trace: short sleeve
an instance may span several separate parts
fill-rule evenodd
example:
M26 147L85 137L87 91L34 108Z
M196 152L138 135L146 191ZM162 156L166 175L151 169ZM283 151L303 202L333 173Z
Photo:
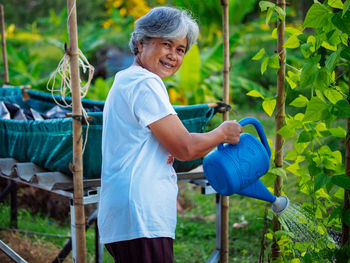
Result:
M176 114L169 100L168 94L164 86L157 79L153 78L147 78L138 83L137 87L134 92L132 100L133 110L136 117L139 123L142 127L146 127L150 124L160 119L165 117L170 114Z

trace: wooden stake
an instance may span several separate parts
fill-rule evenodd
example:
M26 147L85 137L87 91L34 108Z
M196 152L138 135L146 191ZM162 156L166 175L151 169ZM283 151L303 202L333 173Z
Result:
M221 0L221 4L223 9L223 20L222 18L223 24L223 102L229 105L229 73L230 69L229 54L229 19L228 0ZM228 243L229 231L229 197L225 196L222 196L221 209L221 259L220 263L228 263L229 249ZM223 114L223 119L224 121L229 119L229 113L228 111Z
M347 127L346 146L346 173L350 178L350 118L348 118ZM349 226L346 225L344 221L343 220L342 227L342 233L341 246L345 246L349 240ZM344 199L344 212L348 209L350 209L350 191L346 189L345 188ZM350 69L349 72L349 84L348 82L349 90L349 95L350 93Z
M76 4L76 0L68 0L67 4L68 10L68 20L69 42L69 46L68 50L70 57L70 67L72 95L72 103L73 105L72 110L73 116L72 120L73 132L73 172L74 194L75 219L76 237L77 261L79 263L86 263L86 250L85 227L84 201L83 198L83 186L82 177L83 173L82 152L82 110L80 88L80 83L79 64L77 23Z
M3 5L0 4L0 12L1 30L2 48L3 61L4 73L4 82L5 84L9 84L9 80L8 65L7 55L6 44L6 38L5 27L4 14L4 10Z
M285 21L278 19L278 33L277 54L279 55L279 59L280 67L278 71L277 82L277 99L276 108L277 112L276 116L276 134L275 143L276 147L275 156L275 166L279 168L283 168L283 137L277 133L277 131L283 127L285 115L285 77L286 55L285 48L283 47L285 36ZM277 197L281 195L283 182L282 177L278 176L275 181L274 186L274 193ZM281 252L276 239L272 246L272 261L280 257ZM281 229L280 223L275 215L273 221L273 231L275 232ZM277 0L277 5L284 10L286 5L285 0Z

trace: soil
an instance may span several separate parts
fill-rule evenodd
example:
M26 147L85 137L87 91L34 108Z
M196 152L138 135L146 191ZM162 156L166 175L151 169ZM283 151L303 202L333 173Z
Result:
M39 239L34 240L26 236L24 236L18 233L14 233L5 231L0 231L1 240L28 262L33 263L48 263L53 261L61 249L49 242L43 242ZM5 263L14 263L5 253L0 250L0 262ZM73 262L70 255L62 262L67 263Z
M40 212L43 214L47 214L50 218L54 219L59 223L70 221L70 203L69 198L50 192L34 187L29 186L24 184L17 184L17 202L18 208L24 208L29 210L34 214ZM86 219L97 208L96 204L90 204L84 206ZM0 193L5 188L8 183L6 179L0 178Z
M17 184L17 202L18 208L24 208L32 212L32 214L40 213L48 215L48 217L59 223L63 223L70 222L70 202L69 198L46 191L33 187L22 184ZM43 241L38 238L29 237L23 234L5 231L0 231L0 239L29 263L39 263L52 262L62 248L58 247L51 243L46 241ZM96 209L96 204L85 205L85 212L86 220L91 213ZM0 262L2 263L13 262L5 253L0 250ZM4 190L8 183L8 180L0 178L0 193ZM72 262L72 256L70 255L62 262L67 263ZM4 200L6 203L9 199L8 195ZM1 226L5 228L9 226Z

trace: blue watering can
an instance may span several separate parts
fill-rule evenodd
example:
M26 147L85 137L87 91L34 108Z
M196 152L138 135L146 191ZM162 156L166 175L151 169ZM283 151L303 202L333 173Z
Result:
M265 133L261 124L256 118L248 117L237 122L242 126L250 124L254 125L260 138L260 140L253 135L248 133L241 133L239 143L235 145L229 144L222 144L218 145L218 149L204 158L203 163L203 168L205 176L215 191L224 196L229 196L236 193L242 195L252 197L258 199L267 201L273 204L272 209L276 214L280 214L288 208L289 202L288 198L283 196L277 197L271 194L264 184L258 179L269 171L271 152Z

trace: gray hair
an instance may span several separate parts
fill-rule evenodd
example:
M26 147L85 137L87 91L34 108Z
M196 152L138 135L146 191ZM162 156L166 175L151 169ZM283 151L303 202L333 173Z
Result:
M129 44L131 50L134 55L137 55L138 51L137 44L143 42L147 43L150 39L155 37L160 38L168 39L177 38L187 38L187 43L186 52L190 49L197 39L199 31L198 26L196 22L187 11L174 8L170 7L157 7L152 9L144 16L138 19L135 23L135 27L134 31L131 36Z

